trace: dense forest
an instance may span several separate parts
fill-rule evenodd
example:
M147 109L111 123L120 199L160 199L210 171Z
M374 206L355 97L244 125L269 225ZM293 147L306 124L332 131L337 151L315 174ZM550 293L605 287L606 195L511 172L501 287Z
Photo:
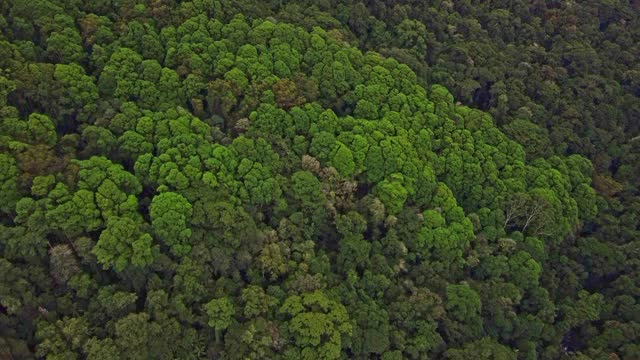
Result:
M640 359L640 3L636 1L508 1L448 0L442 1L232 0L0 0L0 359L436 359Z

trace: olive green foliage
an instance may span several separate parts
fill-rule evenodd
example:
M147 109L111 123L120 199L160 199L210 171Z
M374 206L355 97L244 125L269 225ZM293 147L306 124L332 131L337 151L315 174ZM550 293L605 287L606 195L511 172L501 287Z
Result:
M0 322L0 356L8 344L9 358L37 357L51 359L292 359L559 358L564 348L583 348L594 356L612 352L633 358L637 353L637 300L626 292L637 287L637 276L620 267L637 249L617 224L634 227L638 203L608 203L593 188L625 179L599 176L600 166L575 153L576 142L598 138L584 132L574 140L555 139L541 119L551 110L550 122L577 116L568 102L545 111L524 96L535 90L486 72L469 73L467 65L489 50L436 46L443 38L486 35L486 28L512 42L514 31L503 33L500 28L520 28L507 11L494 10L481 24L470 19L452 26L410 18L406 4L393 4L388 25L372 16L363 4L340 3L325 12L318 11L332 3L195 1L83 2L10 0L0 4ZM610 248L601 236L585 236L603 209L613 210L599 231L619 237L619 248ZM566 43L561 51L577 72L590 68L581 54L590 49ZM473 8L464 1L423 9L425 17ZM357 49L349 40L366 47L379 40L385 54ZM550 80L544 83L544 94L569 90ZM566 340L584 335L594 339L589 346ZM526 57L510 69L529 69ZM580 89L599 87L595 77ZM630 162L621 170L631 177L634 170ZM635 75L631 69L625 76L631 85ZM604 320L609 333L597 333Z

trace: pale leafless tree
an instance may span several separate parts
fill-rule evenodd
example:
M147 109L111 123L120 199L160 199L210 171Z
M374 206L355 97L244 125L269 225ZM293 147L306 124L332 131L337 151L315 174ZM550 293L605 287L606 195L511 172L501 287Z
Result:
M552 235L546 231L547 226L551 220L551 210L547 201L539 196L533 196L523 193L516 193L505 203L505 220L503 225L505 229L511 226L521 227L520 231L524 233L528 229L533 229L532 233L536 235Z
M505 211L505 219L503 227L506 229L515 219L521 216L526 206L526 199L525 194L515 194L510 200L506 202Z

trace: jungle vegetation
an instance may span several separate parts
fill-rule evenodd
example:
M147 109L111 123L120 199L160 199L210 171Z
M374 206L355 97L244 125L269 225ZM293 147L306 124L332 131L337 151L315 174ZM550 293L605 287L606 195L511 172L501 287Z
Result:
M633 1L322 1L10 0L0 2L0 359L384 359L632 359L640 357L640 122L640 4Z

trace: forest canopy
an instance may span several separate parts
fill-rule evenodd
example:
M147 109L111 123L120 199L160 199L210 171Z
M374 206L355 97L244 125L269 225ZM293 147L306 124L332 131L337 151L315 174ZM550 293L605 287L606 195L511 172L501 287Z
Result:
M638 300L638 203L632 183L634 170L634 141L624 134L612 151L601 139L619 135L599 122L621 104L631 104L611 117L621 125L639 110L633 70L625 71L624 89L602 84L616 100L592 110L593 97L558 97L576 85L551 81L566 76L580 80L588 65L583 55L595 50L560 41L538 46L564 46L569 76L551 68L550 80L519 81L521 65L510 74L493 69L478 75L456 65L459 58L468 65L474 49L485 54L517 41L515 34L532 30L506 9L488 10L465 1L423 9L419 14L473 13L481 22L450 16L457 30L407 15L407 4L397 3L385 24L382 4L320 3L303 11L304 2L248 4L212 1L77 2L61 0L8 0L0 5L0 354L13 359L343 359L479 359L631 358L640 355L640 304ZM452 31L480 37L472 44L447 38ZM485 59L511 65L515 50ZM581 131L559 133L570 118ZM588 84L598 87L604 75L593 75Z

